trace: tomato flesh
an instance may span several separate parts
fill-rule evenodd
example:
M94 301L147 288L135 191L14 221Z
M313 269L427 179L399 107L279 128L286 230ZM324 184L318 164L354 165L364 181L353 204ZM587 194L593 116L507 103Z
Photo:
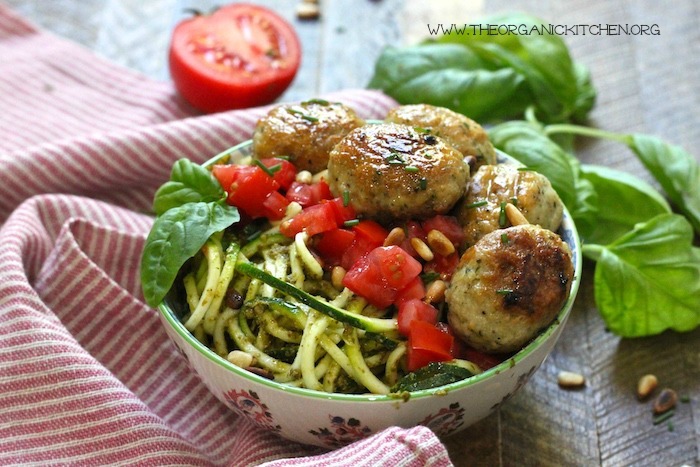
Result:
M402 335L407 336L409 335L412 323L416 320L424 321L434 325L438 323L439 311L431 305L426 303L419 299L414 298L405 301L400 304L397 318L399 331Z
M317 204L304 209L292 218L284 222L280 226L280 232L286 236L292 238L301 231L305 231L310 237L320 233L330 231L338 227L333 209L328 203Z
M418 320L413 320L410 324L407 349L407 369L410 371L415 371L432 362L448 361L453 359L451 351L454 341L454 337L450 334L441 330L434 325L426 321Z
M364 298L370 303L378 307L384 308L394 303L400 291L414 280L421 272L421 264L398 246L389 246L387 247L377 247L365 255L360 257L346 274L342 283L351 290Z
M301 49L298 37L290 23L269 9L256 5L237 3L222 7L208 15L199 15L180 22L174 29L169 50L169 61L170 73L176 88L191 105L204 112L217 112L261 105L270 103L282 94L292 82L300 65Z

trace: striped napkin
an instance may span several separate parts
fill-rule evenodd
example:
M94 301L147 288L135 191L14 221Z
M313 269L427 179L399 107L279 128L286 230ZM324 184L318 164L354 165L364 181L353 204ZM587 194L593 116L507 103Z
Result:
M287 442L234 414L208 392L167 338L154 310L143 304L139 281L139 257L153 219L149 213L154 190L167 179L173 162L183 156L199 162L249 137L264 108L200 116L178 99L168 83L155 82L94 56L89 50L35 28L0 4L0 440L0 464L141 465L370 465L433 466L451 465L445 448L428 428L403 429L395 427L341 449L328 451ZM364 118L380 118L395 102L373 91L352 90L327 96L351 104Z

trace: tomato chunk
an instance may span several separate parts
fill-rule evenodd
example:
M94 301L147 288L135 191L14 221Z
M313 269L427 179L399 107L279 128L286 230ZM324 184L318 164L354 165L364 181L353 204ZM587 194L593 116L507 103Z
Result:
M422 300L426 294L426 290L421 277L416 277L408 284L402 289L398 293L395 300L395 305L401 306L403 302L413 299L417 299Z
M381 308L389 307L395 301L400 290L409 284L420 274L421 264L398 246L389 246L387 247L378 247L370 251L367 255L361 256L347 272L342 283L357 294L365 298L370 303Z
M280 232L284 235L291 238L303 230L310 236L336 229L338 226L333 209L328 203L317 204L304 209L292 218L284 222L280 226Z
M285 215L287 206L289 205L289 201L280 193L277 190L269 194L267 198L263 201L263 205L266 217L271 220L281 220Z
M285 159L275 157L262 159L259 161L273 173L273 179L279 184L282 189L287 190L295 180L297 172L296 168L292 163Z
M464 241L466 237L463 229L455 217L446 215L437 215L423 221L421 224L423 230L427 233L433 230L437 230L441 232L458 248Z
M320 238L316 244L316 250L324 260L324 264L331 266L339 265L345 252L353 243L356 235L354 231L340 228L337 228L320 234Z
M227 199L228 203L239 208L248 216L252 218L263 217L267 215L268 211L264 205L267 198L279 189L279 184L259 167L253 166L231 164L215 166L211 171L228 195Z
M410 371L415 371L432 362L448 361L453 359L451 352L454 339L452 335L446 332L442 331L434 325L426 321L415 320L410 323L407 351L407 369Z
M397 318L399 331L402 335L407 336L409 335L412 323L416 320L427 322L434 325L437 324L439 312L436 308L431 305L426 303L419 299L409 299L400 304Z
M295 181L290 184L286 194L287 199L291 202L298 202L303 208L317 204L322 200L331 199L333 196L328 185L325 181L322 180L317 183L309 184L300 183Z

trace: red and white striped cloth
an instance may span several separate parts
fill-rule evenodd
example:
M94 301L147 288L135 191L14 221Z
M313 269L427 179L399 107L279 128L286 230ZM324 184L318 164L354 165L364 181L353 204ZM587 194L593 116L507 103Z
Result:
M154 82L98 58L88 50L33 27L0 4L0 441L0 464L70 465L139 464L220 465L360 465L442 466L451 464L446 449L428 428L393 428L341 449L328 452L284 441L232 413L208 392L168 340L154 311L142 302L138 273L141 251L152 220L148 213L155 189L168 178L173 161L185 156L199 163L222 150L249 137L262 108L199 117L178 100L168 83ZM379 93L359 90L337 93L332 98L346 102L367 118L380 117L395 103Z

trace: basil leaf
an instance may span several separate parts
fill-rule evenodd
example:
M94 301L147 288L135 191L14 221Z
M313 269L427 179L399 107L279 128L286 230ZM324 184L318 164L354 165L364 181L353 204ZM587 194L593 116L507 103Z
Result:
M654 136L641 134L632 134L629 138L629 145L631 149L657 180L673 204L677 206L688 218L696 232L700 234L700 169L697 161L681 147L669 144Z
M664 198L651 186L642 180L628 173L602 166L583 164L582 169L583 178L591 183L597 195L597 215L594 223L579 226L579 233L585 242L603 245L609 244L624 234L633 229L636 224L647 221L657 215L671 212L670 207Z
M173 164L170 180L162 185L155 194L153 207L156 215L161 215L170 209L187 203L219 201L225 197L225 193L221 186L207 169L186 159L180 159Z
M597 261L594 277L595 301L601 315L611 331L623 337L634 337L656 335L668 329L682 332L691 330L700 325L700 249L692 246L693 229L684 217L676 214L662 214L643 224L639 224L635 229L608 246L584 245L583 251L587 256L594 255Z
M401 48L390 47L383 50L375 65L374 73L367 87L379 89L403 104L413 104L424 103L449 108L482 122L498 120L522 114L532 98L524 84L524 78L512 69L491 69L473 52L464 46L456 44L440 44L429 43Z
M565 121L574 117L584 119L595 99L595 91L590 82L590 76L582 65L574 63L565 42L557 34L550 34L546 31L547 23L535 17L522 14L506 14L486 18L482 23L484 27L469 30L470 34L448 34L437 39L441 43L457 43L467 46L491 67L512 69L524 78L532 96L533 102L542 113L545 121ZM491 34L487 25L518 26L524 30L517 33Z
M197 253L211 235L228 227L240 219L238 211L235 207L215 203L195 202L173 207L157 218L147 238L142 256L141 271L141 279L144 296L149 305L155 307L161 302L171 287L180 269L186 261Z
M544 134L540 128L523 121L512 121L495 126L488 131L489 136L494 146L515 158L529 168L535 170L548 178L553 187L569 210L577 223L592 223L596 208L596 195L590 182L580 177L580 164L577 159L565 151Z

